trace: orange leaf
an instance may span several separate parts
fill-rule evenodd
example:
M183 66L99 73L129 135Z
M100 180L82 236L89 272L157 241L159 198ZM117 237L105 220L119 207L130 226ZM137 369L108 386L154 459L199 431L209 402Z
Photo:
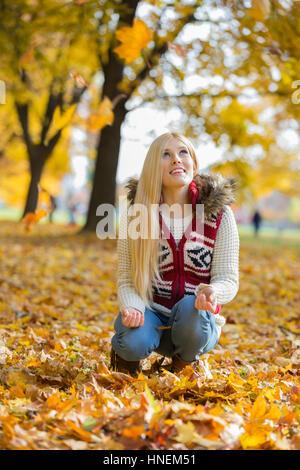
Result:
M55 351L59 352L63 352L64 350L64 349L61 344L60 342L56 342L54 348Z
M131 28L126 26L116 31L116 37L122 44L113 50L118 54L120 58L124 59L126 64L130 63L134 60L141 56L142 49L146 47L149 42L152 38L152 32L143 21L139 19L135 19Z
M32 61L33 59L33 55L34 47L36 46L30 46L30 47L21 57L19 61L19 65L22 66L23 66L27 63Z
M76 84L81 87L86 86L84 87L88 87L88 84L79 73L75 73L72 75L75 80L76 80Z
M88 120L87 123L88 128L90 131L94 131L99 130L106 126L106 125L110 125L112 124L114 120L113 105L109 98L105 96L103 100L100 104L96 113L91 115Z
M169 48L175 50L176 53L182 57L185 57L187 53L187 51L183 48L180 46L169 41L167 41L167 44Z
M259 20L263 20L267 18L269 16L271 8L270 0L252 0L252 7L249 11L250 14L254 19Z
M69 420L67 420L66 423L75 433L79 438L85 441L90 442L92 441L92 438L91 433L80 428L73 422Z
M55 393L47 398L47 404L49 408L56 409L60 405L61 401L59 391L56 391Z
M133 426L128 429L124 429L123 431L123 435L126 437L129 437L135 439L139 437L144 431L144 426L142 425L136 425L138 426Z
M29 212L23 217L22 222L24 222L25 226L25 231L27 232L31 231L33 225L37 223L40 219L46 216L50 211L52 207L52 203L51 202L50 197L47 191L41 188L40 184L37 184L38 196L37 208L35 212L34 213L30 212ZM45 209L38 209L38 207L40 203L46 203L48 206L47 210Z
M291 412L290 412L282 418L280 419L280 423L285 423L290 424L294 421L295 415L295 413Z
M24 398L25 396L24 392L20 385L18 384L15 385L11 387L10 386L9 393L11 398L15 398L13 397L20 398Z

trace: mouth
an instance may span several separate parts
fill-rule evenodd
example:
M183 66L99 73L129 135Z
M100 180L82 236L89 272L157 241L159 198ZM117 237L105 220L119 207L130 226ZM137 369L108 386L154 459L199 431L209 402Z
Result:
M185 170L182 168L177 168L173 170L169 173L172 175L180 175L185 173Z

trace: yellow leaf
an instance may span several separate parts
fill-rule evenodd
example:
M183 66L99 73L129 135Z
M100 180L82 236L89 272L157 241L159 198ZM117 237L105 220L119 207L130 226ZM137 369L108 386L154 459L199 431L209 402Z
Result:
M74 114L77 105L75 104L74 104L69 107L65 113L61 114L60 108L56 106L53 117L53 122L57 130L61 129L67 125L71 120Z
M272 403L272 404L269 411L268 412L264 417L265 419L269 419L274 421L278 421L280 419L281 415L281 414L280 410L276 404Z
M75 327L84 331L89 331L89 327L86 327L78 323L74 325L76 326Z
M26 364L27 367L38 366L42 363L39 361L34 357L29 357L29 361Z
M194 424L190 421L187 423L183 423L176 426L178 433L178 434L174 439L179 442L185 444L189 444L193 443L195 435L195 429Z
M264 391L264 396L269 399L270 402L273 402L274 400L274 391L269 389L268 389Z
M145 391L146 397L151 406L154 411L155 412L159 412L161 408L154 398L149 389L146 383L145 385Z
M252 421L253 420L261 418L265 415L267 407L263 394L263 392L261 392L256 399L250 411L250 416Z
M164 423L169 426L174 426L176 424L176 420L170 419L166 419L165 418Z
M244 387L246 382L239 376L231 372L229 376L228 377L228 383L237 391L242 388Z
M242 446L243 449L256 449L258 448L267 441L268 437L268 433L267 433L263 431L257 430L258 431L254 434L246 432L240 436L240 442Z

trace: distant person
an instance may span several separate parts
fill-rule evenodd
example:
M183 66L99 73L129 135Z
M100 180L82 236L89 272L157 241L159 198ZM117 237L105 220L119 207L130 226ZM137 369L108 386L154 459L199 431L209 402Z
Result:
M283 220L281 221L279 221L277 229L278 231L278 237L281 238L283 230L284 230L285 226L285 221Z
M253 216L252 221L252 222L254 226L255 236L258 236L259 229L262 222L262 218L258 210L256 210Z
M72 202L68 205L69 219L69 221L68 225L71 226L75 226L76 224L76 220L75 216L76 210L76 203Z
M53 213L56 209L57 207L56 198L54 196L50 195L51 204L52 204L51 210L49 214L49 222L52 223L53 223Z

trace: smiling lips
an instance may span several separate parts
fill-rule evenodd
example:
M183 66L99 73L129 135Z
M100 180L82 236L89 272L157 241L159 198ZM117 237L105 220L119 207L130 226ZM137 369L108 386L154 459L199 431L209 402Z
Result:
M172 175L182 174L186 172L185 171L183 167L178 167L174 169L169 173Z

